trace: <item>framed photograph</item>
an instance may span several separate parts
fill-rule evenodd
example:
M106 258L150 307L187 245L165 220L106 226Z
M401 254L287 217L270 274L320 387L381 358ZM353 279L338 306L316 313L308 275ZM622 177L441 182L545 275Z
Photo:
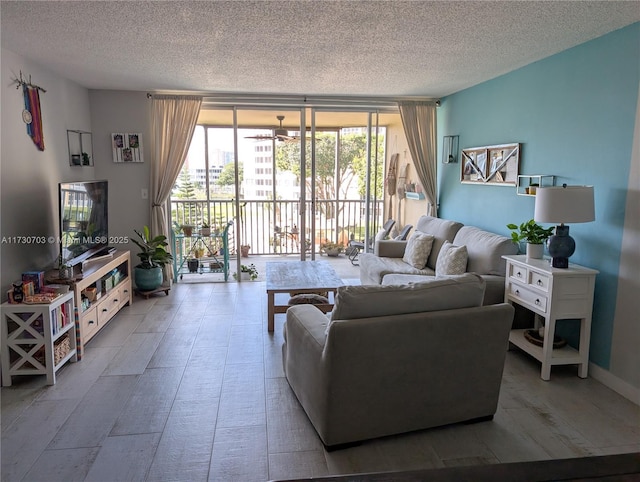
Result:
M113 162L120 163L139 163L144 162L143 158L142 137L140 133L112 133L111 136L112 140Z
M520 143L470 148L462 150L461 176L460 179L462 183L515 186L517 183L520 155Z

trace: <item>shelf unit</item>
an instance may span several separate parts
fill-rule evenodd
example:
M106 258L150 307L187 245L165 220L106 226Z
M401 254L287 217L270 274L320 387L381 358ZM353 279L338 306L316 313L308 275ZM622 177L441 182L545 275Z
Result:
M34 304L13 304L5 303L1 304L2 324L2 386L12 386L12 376L45 374L49 385L55 384L57 371L68 361L77 361L75 304L74 306L74 292L68 292L50 303Z
M517 182L517 195L526 196L535 196L535 187L549 187L555 185L555 175L518 175Z
M405 196L407 199L418 200L424 200L425 196L423 192L405 192Z
M185 274L222 273L224 277L224 282L228 281L229 271L229 259L228 230L231 223L228 223L222 232L206 235L194 234L190 236L173 233L173 248L174 258L173 262L174 274L174 282L178 282L178 278L181 280Z

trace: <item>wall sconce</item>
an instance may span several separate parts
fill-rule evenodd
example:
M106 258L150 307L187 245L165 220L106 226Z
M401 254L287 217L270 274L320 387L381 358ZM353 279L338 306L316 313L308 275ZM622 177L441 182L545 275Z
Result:
M458 134L453 136L443 136L443 145L442 162L446 164L453 163L457 163L457 156L459 145L459 138Z

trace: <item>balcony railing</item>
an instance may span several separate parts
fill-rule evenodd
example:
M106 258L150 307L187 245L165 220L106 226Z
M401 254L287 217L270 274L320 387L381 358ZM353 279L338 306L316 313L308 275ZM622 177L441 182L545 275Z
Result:
M214 229L223 227L229 219L235 223L229 233L229 249L233 255L236 251L237 231L239 229L243 245L249 245L252 254L300 254L302 247L302 234L300 230L300 202L296 200L242 200L238 216L234 200L171 200L171 215L174 228L184 225L190 225L200 228L205 221ZM316 252L320 252L321 244L327 241L341 243L346 247L350 239L362 240L365 236L365 202L360 200L316 200L315 203L307 202L305 212L306 227L304 237L307 253L313 248ZM374 236L377 230L383 223L383 200L373 202L371 217L370 236Z

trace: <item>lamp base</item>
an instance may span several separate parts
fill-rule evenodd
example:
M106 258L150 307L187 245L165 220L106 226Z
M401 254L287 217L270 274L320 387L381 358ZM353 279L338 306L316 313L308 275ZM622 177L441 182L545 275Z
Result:
M556 227L556 234L549 238L548 247L549 254L552 258L552 266L556 268L560 268L564 269L568 268L569 264L568 258L575 252L575 241L569 234L569 227L562 224Z

